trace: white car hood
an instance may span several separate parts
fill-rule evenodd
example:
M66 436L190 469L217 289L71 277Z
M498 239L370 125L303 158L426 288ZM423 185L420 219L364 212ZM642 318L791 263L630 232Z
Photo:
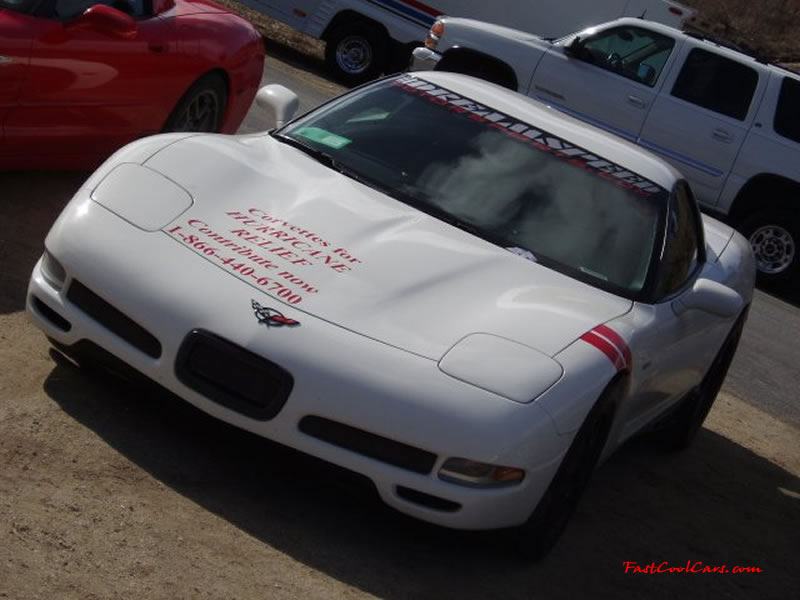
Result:
M633 303L570 278L489 243L337 173L295 149L265 136L246 137L196 136L167 147L144 163L187 190L193 198L191 207L161 230L178 244L219 266L220 281L207 282L208 290L241 293L249 308L250 298L302 323L304 312L388 344L437 360L466 335L480 331L514 340L553 356L593 327L629 311ZM292 291L294 304L285 303L275 282ZM249 286L234 286L235 277Z

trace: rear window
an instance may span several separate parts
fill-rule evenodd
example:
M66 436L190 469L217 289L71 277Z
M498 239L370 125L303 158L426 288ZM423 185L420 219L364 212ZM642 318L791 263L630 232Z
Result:
M800 81L795 80L787 77L783 80L776 111L774 122L774 129L780 135L796 142L800 142L800 98Z
M752 68L717 54L696 48L691 50L672 90L672 95L676 97L721 114L741 121L746 118L758 81L758 73Z
M668 192L649 180L564 139L450 91L409 75L377 84L348 95L277 132L277 138L324 153L331 166L395 198L521 256L597 286L627 296L636 296L645 286Z

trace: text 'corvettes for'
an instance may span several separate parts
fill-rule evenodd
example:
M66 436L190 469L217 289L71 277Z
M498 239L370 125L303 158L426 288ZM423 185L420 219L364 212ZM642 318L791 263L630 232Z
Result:
M534 557L546 551L560 533L597 461L634 434L657 424L674 446L687 445L705 418L734 354L752 296L755 270L749 246L733 229L699 214L688 185L673 168L635 147L492 84L455 74L426 73L391 77L352 91L269 133L245 136L170 134L147 138L121 149L88 179L51 229L30 283L27 311L60 350L79 359L100 355L120 361L217 418L368 476L385 502L406 514L446 526L468 529L519 527L521 545ZM287 89L268 85L257 97L284 120L294 99Z

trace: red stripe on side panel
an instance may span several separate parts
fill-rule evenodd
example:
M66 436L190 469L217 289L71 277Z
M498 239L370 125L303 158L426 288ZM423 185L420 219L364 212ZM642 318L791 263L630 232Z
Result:
M629 347L625 341L617 332L605 325L600 325L593 330L613 343L622 354L629 369L632 365L632 355Z
M438 17L438 16L443 14L442 12L434 8L422 3L415 0L401 0L403 3L408 5L434 17Z
M605 339L596 334L594 331L590 331L582 335L580 339L592 345L604 353L609 359L618 371L625 368L625 363L622 356L615 346Z

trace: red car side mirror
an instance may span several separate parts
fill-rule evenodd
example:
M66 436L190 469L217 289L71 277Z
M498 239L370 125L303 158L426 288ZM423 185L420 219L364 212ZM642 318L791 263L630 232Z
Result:
M135 38L137 31L136 21L129 15L110 6L97 4L91 7L74 20L66 24L66 30L82 30L86 29L116 37L127 39Z

